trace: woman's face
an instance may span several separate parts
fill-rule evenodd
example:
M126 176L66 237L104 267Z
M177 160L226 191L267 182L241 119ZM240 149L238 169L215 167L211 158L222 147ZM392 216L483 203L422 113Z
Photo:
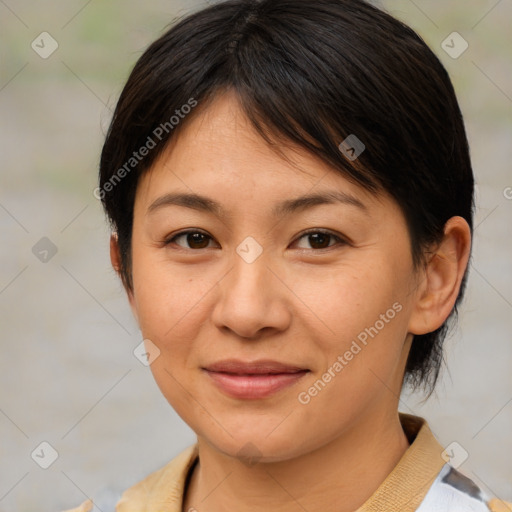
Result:
M278 156L253 130L232 96L226 94L190 123L140 182L135 199L132 251L133 294L129 298L153 360L151 368L158 385L170 404L196 433L222 452L234 456L251 448L263 460L285 460L326 445L373 411L396 411L407 352L412 337L409 333L416 293L409 238L404 217L396 203L386 195L375 196L345 179L314 157L299 150L287 153L294 165Z

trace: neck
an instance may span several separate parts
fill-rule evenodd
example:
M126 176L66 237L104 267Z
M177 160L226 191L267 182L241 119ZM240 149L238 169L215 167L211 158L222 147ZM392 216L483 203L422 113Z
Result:
M184 501L184 511L195 510L213 512L232 510L243 512L266 512L270 510L278 512L295 512L300 509L310 512L350 512L360 507L375 491L396 465L409 446L396 412L375 414L373 410L371 417L362 418L337 438L315 450L289 460L251 465L246 464L217 450L203 438L198 437L199 459L190 480Z

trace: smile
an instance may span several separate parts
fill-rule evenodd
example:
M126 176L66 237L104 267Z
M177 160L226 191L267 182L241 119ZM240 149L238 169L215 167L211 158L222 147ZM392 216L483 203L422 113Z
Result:
M262 399L270 396L292 385L301 379L310 370L273 361L259 361L251 363L246 363L234 360L228 360L213 364L203 369L220 391L231 397L239 399Z

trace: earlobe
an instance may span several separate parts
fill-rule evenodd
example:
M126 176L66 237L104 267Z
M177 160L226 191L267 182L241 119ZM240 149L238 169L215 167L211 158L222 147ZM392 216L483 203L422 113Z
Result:
M121 261L120 252L119 248L117 233L111 233L110 242L110 258L112 266L120 278Z
M468 262L471 248L471 233L468 223L461 217L456 216L449 219L445 225L443 238L433 251L423 271L423 279L417 291L417 299L410 319L409 332L420 335L435 331L443 324L450 314L457 298Z

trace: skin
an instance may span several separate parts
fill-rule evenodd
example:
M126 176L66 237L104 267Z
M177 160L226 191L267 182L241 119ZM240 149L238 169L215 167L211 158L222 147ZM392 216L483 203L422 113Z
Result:
M352 183L312 155L292 146L285 150L288 159L281 158L250 126L233 95L227 92L186 125L139 183L135 200L132 251L133 290L127 290L130 303L143 335L161 351L150 367L158 385L173 408L197 434L200 460L194 471L184 501L183 511L193 507L199 511L353 511L364 503L388 475L409 446L398 419L398 403L407 356L413 335L431 332L442 324L453 308L469 256L471 231L463 219L455 216L446 223L444 240L432 252L424 267L414 270L406 221L397 204L385 193L374 195ZM268 358L310 370L296 384L262 400L241 400L224 395L201 368L228 357L251 361ZM371 326L397 302L402 308L307 405L299 402L298 394L309 389L365 329ZM320 204L276 218L271 209L281 201L323 191L341 191L360 201L362 207L346 203ZM176 205L167 205L149 210L154 201L171 192L197 193L217 201L225 211L225 216ZM264 252L250 264L235 251L247 236L254 237ZM200 239L171 238L187 228L207 234ZM114 236L111 241L112 264L119 271L119 253ZM333 237L306 236L304 230L328 230Z

